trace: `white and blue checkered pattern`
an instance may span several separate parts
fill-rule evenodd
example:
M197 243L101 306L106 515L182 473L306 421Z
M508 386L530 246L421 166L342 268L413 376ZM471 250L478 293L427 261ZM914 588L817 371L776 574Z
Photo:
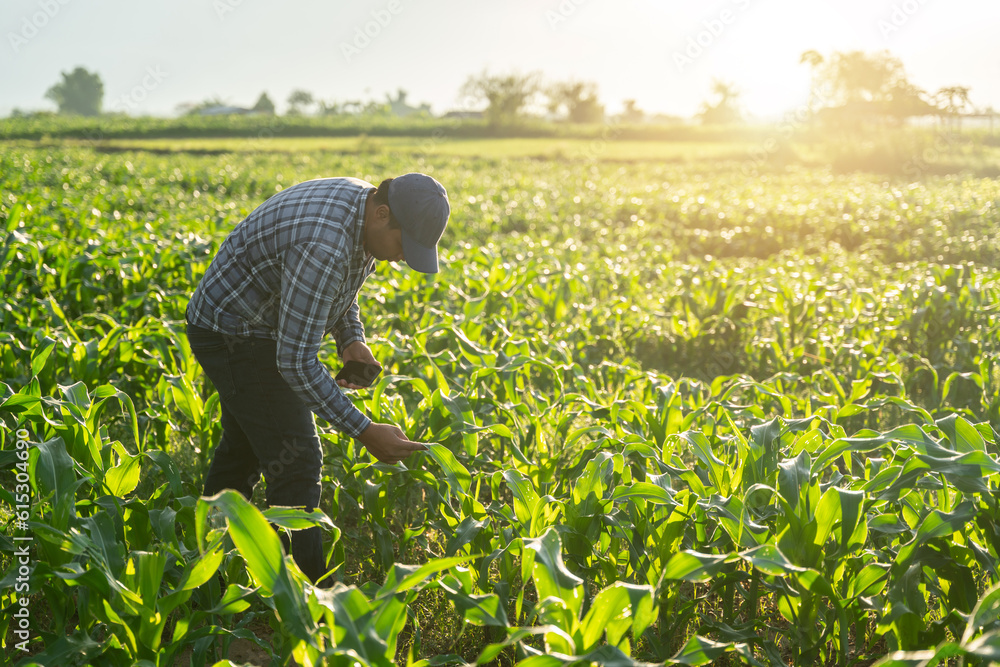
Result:
M236 227L224 241L192 297L187 309L188 322L225 334L240 337L266 337L277 341L277 364L283 378L312 411L349 436L357 436L372 422L345 397L317 356L323 337L332 332L339 351L354 341L365 341L365 331L360 321L357 294L367 277L375 271L375 259L364 251L363 236L365 201L376 188L363 180L351 178L326 178L299 183L269 198Z

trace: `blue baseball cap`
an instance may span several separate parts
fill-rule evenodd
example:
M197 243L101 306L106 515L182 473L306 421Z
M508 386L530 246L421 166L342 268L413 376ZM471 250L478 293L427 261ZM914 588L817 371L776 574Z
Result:
M393 215L400 224L404 257L408 265L415 270L425 273L438 273L437 245L446 227L450 214L450 205L445 188L435 179L423 173L408 173L392 179L388 189L388 203Z

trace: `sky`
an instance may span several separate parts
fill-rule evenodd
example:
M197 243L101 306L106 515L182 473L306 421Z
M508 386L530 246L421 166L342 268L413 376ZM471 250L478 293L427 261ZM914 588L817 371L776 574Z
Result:
M754 118L775 118L806 103L811 71L798 60L803 51L888 50L902 61L912 83L931 92L945 86L969 86L974 106L1000 108L1000 3L995 0L598 0L352 0L271 0L3 0L0 16L0 117L21 110L55 109L44 93L64 72L80 66L100 74L105 86L104 108L139 115L175 115L179 104L217 98L236 106L251 106L264 90L283 112L290 92L301 88L326 101L380 100L402 87L413 104L428 102L435 113L474 106L457 93L470 74L540 72L544 82L575 80L595 83L602 102L612 114L629 98L646 112L688 116L696 114L716 78L736 85L744 110Z

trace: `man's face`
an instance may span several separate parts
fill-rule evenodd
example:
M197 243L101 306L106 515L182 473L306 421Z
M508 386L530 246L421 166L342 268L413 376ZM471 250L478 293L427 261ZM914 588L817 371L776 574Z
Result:
M372 210L366 222L364 233L364 243L366 251L378 260L398 262L404 259L400 228L392 229L390 223L389 206L379 205Z

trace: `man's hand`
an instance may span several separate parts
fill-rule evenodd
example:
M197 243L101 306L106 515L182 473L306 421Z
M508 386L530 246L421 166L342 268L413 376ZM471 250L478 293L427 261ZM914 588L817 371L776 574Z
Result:
M370 453L381 462L394 465L415 452L428 450L424 444L408 440L403 432L396 425L373 422L357 437Z
M355 341L344 348L342 352L342 358L343 362L354 361L378 365L381 370L381 366L377 361L369 347L363 341ZM345 380L337 380L338 385L345 388L358 389L364 388L363 386L349 383Z

